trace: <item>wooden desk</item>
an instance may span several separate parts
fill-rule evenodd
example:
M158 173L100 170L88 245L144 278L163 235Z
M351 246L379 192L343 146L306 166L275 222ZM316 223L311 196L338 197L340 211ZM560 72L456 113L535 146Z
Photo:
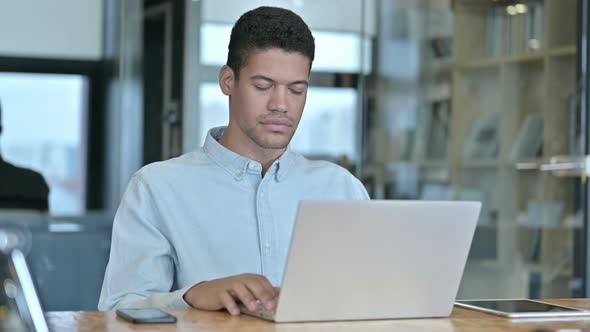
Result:
M47 316L51 331L107 331L111 332L128 331L253 331L267 332L274 331L280 332L301 331L470 331L553 331L561 329L590 330L590 317L571 321L541 321L517 322L496 316L465 309L455 308L450 318L428 319L411 319L368 321L338 322L306 323L281 323L277 324L246 316L232 317L228 314L223 312L207 312L196 310L171 311L178 319L177 324L147 325L134 325L116 317L115 312L48 312ZM590 299L569 299L565 300L546 300L549 302L588 309L590 309Z

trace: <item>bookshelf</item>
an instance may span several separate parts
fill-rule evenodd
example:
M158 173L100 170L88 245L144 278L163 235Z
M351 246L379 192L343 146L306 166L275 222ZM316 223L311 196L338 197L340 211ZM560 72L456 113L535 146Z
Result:
M416 2L381 2L375 76L367 95L372 102L368 109L368 155L362 176L369 185L371 198L383 199L482 200L483 207L458 298L539 297L568 297L577 295L573 273L573 242L581 233L578 197L574 194L580 178L558 178L541 168L555 156L577 154L576 120L575 116L577 0L456 0L450 1L429 0ZM407 29L402 27L404 20L399 17L407 17Z
M449 186L481 192L485 200L482 215L486 238L480 241L495 253L484 259L470 257L459 296L464 298L488 296L561 297L573 296L573 238L581 229L576 210L577 206L575 191L580 178L558 178L540 170L540 165L548 162L552 156L575 154L572 99L576 89L576 38L577 0L498 1L490 0L456 0L453 4L454 15L451 114L450 136ZM499 276L506 276L500 288L493 288ZM489 285L489 294L478 288ZM478 248L477 235L473 247Z

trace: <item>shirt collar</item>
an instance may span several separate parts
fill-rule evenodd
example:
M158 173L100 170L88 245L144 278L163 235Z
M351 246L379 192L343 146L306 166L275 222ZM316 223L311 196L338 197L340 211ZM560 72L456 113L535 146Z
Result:
M244 176L249 166L256 168L261 169L261 165L256 161L250 159L236 153L228 149L218 142L223 135L227 127L216 127L209 130L203 148L205 153L218 165L229 173L237 180L241 180ZM290 168L292 167L296 157L295 153L291 151L290 146L273 164L264 176L273 175L277 181L282 181L286 176Z

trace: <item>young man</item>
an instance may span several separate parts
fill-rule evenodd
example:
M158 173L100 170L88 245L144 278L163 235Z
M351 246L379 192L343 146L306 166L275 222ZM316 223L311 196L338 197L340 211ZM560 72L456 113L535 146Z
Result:
M328 162L308 160L290 150L288 145L299 123L304 108L315 44L310 30L300 17L286 9L261 7L243 14L232 29L227 64L220 69L219 82L222 92L229 97L230 117L228 127L211 128L201 149L170 160L149 165L137 172L132 179L115 217L111 252L99 304L99 310L108 310L118 307L140 307L195 308L207 310L227 309L232 315L240 314L236 302L243 302L251 311L263 304L269 311L275 308L298 202L305 199L368 199L368 195L360 182L344 169Z

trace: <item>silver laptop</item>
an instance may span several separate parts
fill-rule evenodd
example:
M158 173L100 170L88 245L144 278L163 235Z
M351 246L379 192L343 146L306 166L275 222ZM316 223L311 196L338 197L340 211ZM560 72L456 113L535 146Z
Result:
M260 304L258 312L251 312L241 305L243 313L278 322L357 320L432 317L445 317L450 315L456 297L481 207L480 202L385 201L302 201L299 206L284 274L281 292L276 309L272 312L265 311Z

